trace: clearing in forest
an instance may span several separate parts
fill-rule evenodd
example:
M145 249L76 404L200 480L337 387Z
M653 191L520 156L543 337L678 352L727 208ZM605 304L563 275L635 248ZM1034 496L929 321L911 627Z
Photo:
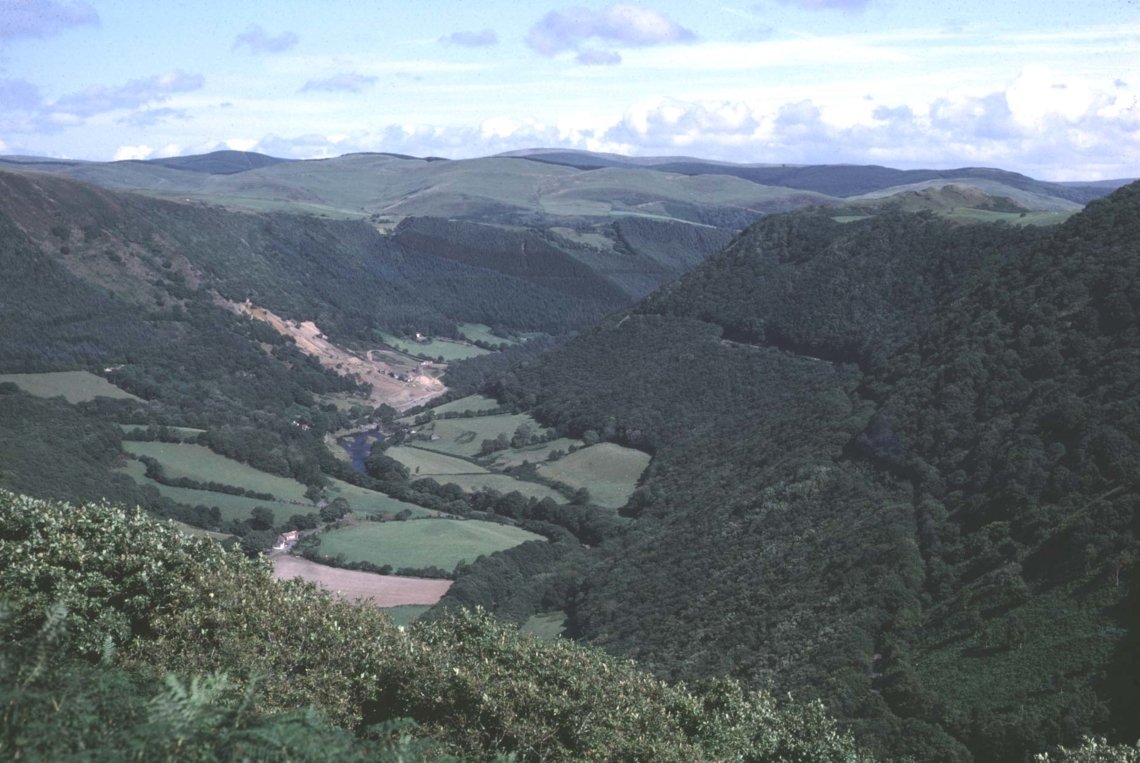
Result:
M101 377L86 371L66 371L58 372L19 374L0 374L0 383L9 382L15 383L22 390L36 397L49 398L62 396L70 403L88 402L98 397L136 400L142 402L142 399L117 387Z
M542 536L522 530L513 526L475 520L445 519L420 519L394 522L363 522L350 526L331 530L320 535L319 554L334 557L340 555L347 561L364 561L379 565L390 565L394 568L421 568L433 566L450 571L461 561L470 562L479 556L510 548L530 540L545 540Z
M576 451L556 461L543 463L538 468L539 475L577 489L585 486L590 492L590 502L596 505L616 509L624 505L632 494L642 473L648 465L651 457L644 452L610 443L602 443Z

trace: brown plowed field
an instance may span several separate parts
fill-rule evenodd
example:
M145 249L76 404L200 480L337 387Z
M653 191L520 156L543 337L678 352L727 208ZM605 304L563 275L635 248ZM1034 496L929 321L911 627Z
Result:
M302 558L284 555L273 558L274 576L286 580L298 577L314 583L344 599L357 602L369 602L378 607L391 607L410 604L431 605L437 603L451 585L453 581L403 577L340 569L318 564Z

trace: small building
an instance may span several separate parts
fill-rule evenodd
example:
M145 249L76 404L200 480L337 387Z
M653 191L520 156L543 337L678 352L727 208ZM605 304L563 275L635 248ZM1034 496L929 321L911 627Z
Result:
M273 548L275 550L288 550L296 543L300 536L300 530L294 530L279 534Z

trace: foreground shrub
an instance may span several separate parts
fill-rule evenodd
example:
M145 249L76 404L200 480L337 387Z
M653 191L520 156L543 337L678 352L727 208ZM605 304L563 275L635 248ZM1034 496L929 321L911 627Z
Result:
M545 643L498 623L485 613L465 611L404 630L375 609L339 603L307 583L274 581L266 563L224 551L211 541L187 537L172 527L110 505L73 506L0 493L0 585L13 611L0 636L20 643L36 638L53 606L73 635L74 655L91 657L116 651L120 667L189 676L227 674L227 686L240 693L255 686L264 712L293 712L312 705L331 722L365 736L372 725L409 717L453 754L486 757L505 750L524 760L734 760L843 761L855 759L852 743L816 705L779 705L768 696L722 682L700 693L656 680L631 664L569 642Z

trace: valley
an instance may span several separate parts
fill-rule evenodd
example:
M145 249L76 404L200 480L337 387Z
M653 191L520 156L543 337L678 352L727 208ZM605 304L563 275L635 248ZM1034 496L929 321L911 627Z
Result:
M271 675L265 685L275 707L295 709L298 696L355 729L367 721L414 718L458 751L527 750L522 759L745 759L764 745L747 730L763 719L780 745L814 744L807 760L1016 761L1090 736L1136 741L1140 378L1140 186L1047 183L1000 170L891 170L883 167L739 165L539 150L460 161L356 153L321 161L218 152L153 162L4 161L0 170L0 576L25 618L9 626L29 639L49 594L21 587L16 554L39 543L55 571L92 568L92 585L63 594L79 634L107 635L138 666L201 672L281 659L279 674L299 676L302 694ZM624 729L608 742L562 726L558 712L586 712L582 701ZM274 577L298 577L365 607L344 607L297 583L274 583L261 557L283 533L296 533L290 550L270 552ZM463 735L470 713L543 729ZM149 587L134 577L179 568L195 584ZM290 645L318 633L330 673ZM162 526L102 504L139 507ZM103 608L97 629L81 618Z

